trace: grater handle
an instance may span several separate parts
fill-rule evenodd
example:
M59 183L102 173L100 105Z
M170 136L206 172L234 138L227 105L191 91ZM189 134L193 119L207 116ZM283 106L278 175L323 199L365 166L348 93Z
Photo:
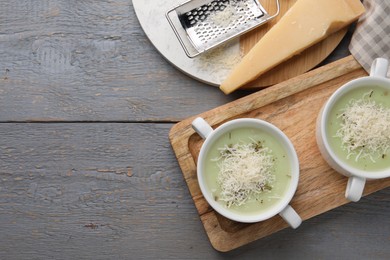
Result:
M277 9L275 13L271 16L270 15L269 20L271 20L275 18L275 17L279 15L280 11L280 4L279 0L275 0Z
M182 32L184 34L183 37L181 35L178 29L171 18L170 14L173 12L175 12L176 7L174 7L166 12L166 15L165 15L170 25L174 32L176 37L184 50L186 54L189 58L192 58L200 54L200 52L194 48L194 43L193 45L191 41L186 35L185 37L186 33L183 29Z

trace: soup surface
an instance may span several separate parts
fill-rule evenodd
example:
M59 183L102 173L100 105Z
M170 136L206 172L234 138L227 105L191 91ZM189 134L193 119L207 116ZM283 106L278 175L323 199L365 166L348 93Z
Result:
M347 93L338 100L330 113L326 127L327 135L331 148L340 159L351 166L361 170L374 171L382 170L390 168L390 128L390 94L388 89L377 86L367 86L354 89L354 90Z
M212 191L213 198L219 203L237 214L257 214L268 210L276 205L285 194L291 181L291 173L290 160L283 146L275 137L264 131L254 128L239 128L231 131L225 134L215 141L206 156L206 162L204 167L205 177L207 188ZM226 158L241 149L243 154L254 157L245 158L245 155L233 165L233 163L229 162L230 169L236 167L237 171L232 171L233 178L239 176L238 180L232 181L231 179L229 183L240 185L244 182L249 181L248 178L264 181L258 183L256 192L250 191L244 197L241 193L241 201L236 201L228 196L230 188L226 186L228 179L224 174L226 171L222 165L227 164ZM262 168L262 173L266 178L256 178L256 173L252 170ZM238 193L244 192L241 190L235 190L235 195L233 190L233 197ZM252 167L260 161L264 164L257 167ZM252 168L251 174L250 170L245 168ZM254 153L251 149L257 150ZM246 147L246 153L244 148L242 147Z

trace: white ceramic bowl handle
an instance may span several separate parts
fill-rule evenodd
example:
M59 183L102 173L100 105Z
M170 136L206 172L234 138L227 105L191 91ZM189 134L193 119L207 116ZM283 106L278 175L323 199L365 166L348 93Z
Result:
M388 66L389 68L389 62L387 59L383 58L377 58L373 61L370 72L370 76L385 77L387 76Z
M197 117L192 123L192 128L204 139L206 139L213 131L212 127L202 118L201 117Z
M353 177L349 177L345 194L345 197L349 200L355 202L359 201L362 196L366 180L365 178L356 177L352 176Z
M291 227L295 229L300 226L301 222L302 224L302 220L301 218L295 210L289 205L287 205L279 214Z

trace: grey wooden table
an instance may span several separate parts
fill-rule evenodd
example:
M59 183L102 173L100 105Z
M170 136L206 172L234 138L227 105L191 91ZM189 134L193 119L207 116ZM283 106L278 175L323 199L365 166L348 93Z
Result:
M168 131L178 121L218 106L248 94L242 91L226 97L218 89L198 82L182 74L161 57L146 37L137 20L130 0L0 0L0 259L180 259L193 258L208 259L231 258L250 259L254 258L277 259L388 259L390 255L390 188L364 198L360 202L343 206L305 222L298 230L287 229L228 253L219 253L211 247L198 216L168 139ZM348 35L325 63L347 55Z

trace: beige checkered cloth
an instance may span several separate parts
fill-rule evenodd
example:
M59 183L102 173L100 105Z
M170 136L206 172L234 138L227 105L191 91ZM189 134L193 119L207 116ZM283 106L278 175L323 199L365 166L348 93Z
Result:
M349 48L350 52L369 74L371 64L375 58L382 57L390 60L390 0L364 0L363 3L366 8L366 13L360 17L350 43ZM390 76L390 70L387 75Z

